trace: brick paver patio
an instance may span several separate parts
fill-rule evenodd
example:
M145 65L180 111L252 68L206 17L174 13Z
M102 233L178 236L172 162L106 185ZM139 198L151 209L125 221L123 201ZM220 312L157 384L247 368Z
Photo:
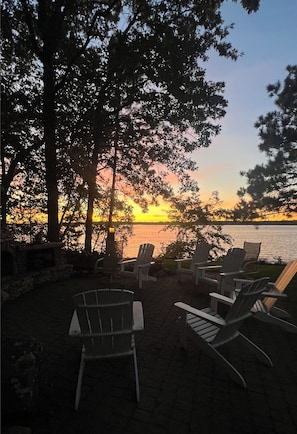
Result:
M132 433L155 434L297 434L297 335L287 333L276 327L249 319L243 327L243 332L266 352L272 359L275 367L269 368L256 360L254 356L234 343L228 347L228 358L243 373L248 385L246 391L235 384L217 364L199 350L195 342L189 340L187 351L179 347L179 312L172 304L177 301L183 301L199 308L208 306L209 298L205 287L199 290L188 277L179 283L176 276L160 276L157 282L146 282L140 291L134 281L124 280L124 287L135 291L135 300L142 300L145 319L145 330L136 335L140 388L140 402L136 404L132 358L98 362L86 366L79 410L74 412L74 399L80 356L80 340L68 337L68 329L73 310L72 296L79 292L106 286L96 275L82 278L72 278L37 289L2 305L2 335L35 337L42 345L44 350L40 371L38 408L32 419L26 422L34 434L128 434Z

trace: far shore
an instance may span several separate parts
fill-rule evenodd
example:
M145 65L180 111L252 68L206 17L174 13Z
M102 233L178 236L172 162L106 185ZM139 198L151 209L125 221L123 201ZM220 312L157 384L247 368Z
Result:
M247 221L243 222L235 221L216 221L210 222L206 224L200 224L201 226L216 225L237 225L241 226L248 225L252 226L271 225L271 226L276 225L293 225L291 226L297 225L297 220L282 220L280 221ZM116 221L112 224L116 226L131 225L161 225L166 226L175 225L179 225L179 222L164 221L152 222L147 221L127 222L116 222ZM92 225L102 225L106 226L107 222L94 221ZM77 222L69 225L73 226L84 225L86 222ZM29 224L25 223L16 223L15 226L29 226ZM46 225L46 223L36 223L42 225ZM13 225L10 223L8 223L8 227Z
M285 221L281 220L283 221L247 221L243 222L233 221L219 221L209 222L208 224L204 224L204 226L206 226L210 224L215 225L252 225L256 226L265 225L297 225L297 220L291 220ZM174 225L179 223L165 221L157 222L149 222L145 221L143 222L133 222L128 223L120 222L121 223L114 222L114 224L119 225L129 224L138 225Z

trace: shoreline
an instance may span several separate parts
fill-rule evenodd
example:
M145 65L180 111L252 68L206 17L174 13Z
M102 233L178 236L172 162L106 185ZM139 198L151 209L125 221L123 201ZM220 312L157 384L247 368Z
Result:
M201 226L216 225L227 225L250 226L254 226L271 225L269 226L276 225L293 225L291 226L297 225L297 220L294 220L290 221L260 221L262 222L256 221L240 222L228 221L224 221L216 222L218 221L210 222L207 224L201 224ZM130 223L120 222L114 222L114 224L119 226L122 225L130 224L135 225L166 225L170 226L171 225L176 225L179 223L171 222L134 222ZM97 222L93 224L102 224L102 222Z
M244 222L232 221L216 221L210 222L206 224L202 224L196 223L201 226L216 225L223 225L228 226L226 225L243 226L265 226L263 225L272 226L285 225L292 226L297 225L297 220L289 220L287 221L282 220L278 221L248 221ZM149 222L145 221L141 222L137 221L138 222L113 222L113 226L136 225L156 225L169 226L178 225L180 222L171 222L165 221L153 222ZM30 226L26 223L8 223L6 227L15 226ZM102 225L106 226L107 222L95 221L92 225ZM85 222L76 222L69 225L72 226L76 226L85 225ZM46 225L46 223L36 223L36 225Z

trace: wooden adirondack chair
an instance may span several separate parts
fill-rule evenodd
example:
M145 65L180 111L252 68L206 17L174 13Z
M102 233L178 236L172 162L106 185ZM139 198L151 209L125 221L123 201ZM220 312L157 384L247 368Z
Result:
M197 286L200 281L211 285L216 287L217 291L223 294L227 292L228 293L234 291L235 286L234 283L234 278L239 276L244 273L242 269L242 265L244 260L245 255L245 251L240 248L232 248L234 249L229 249L225 257L224 257L222 265L215 265L197 266L195 274L195 282ZM213 277L213 273L217 273L217 278Z
M232 379L240 385L246 388L246 381L240 373L217 349L237 338L241 343L246 345L254 354L259 360L269 366L273 365L268 355L246 337L238 331L245 319L252 315L251 310L253 305L267 285L269 278L262 278L244 285L241 291L231 307L225 319L221 317L211 308L199 310L182 302L177 302L174 305L183 311L183 318L180 337L182 346L186 347L186 330L191 330L201 350L214 359L228 372ZM221 302L228 302L229 298L217 293L211 293L210 296Z
M190 275L194 277L195 275L195 271L196 267L204 265L207 263L209 255L209 251L211 250L211 246L207 243L203 241L201 242L197 241L196 248L192 258L190 260L190 266L189 268L183 267L183 264L187 261L189 261L189 259L176 259L175 261L177 264L177 268L176 272L178 276L178 277L182 274Z
M246 253L244 259L244 261L242 267L243 270L246 275L257 273L256 265L259 263L259 258L261 247L261 242L250 242L244 241L243 249L244 249Z
M286 318L290 318L290 315L285 311L274 306L277 300L278 299L288 297L284 292L286 288L297 272L297 260L293 260L287 264L277 279L274 283L269 282L266 289L271 289L268 291L263 292L262 297L258 300L257 300L252 309L253 317L262 321L280 326L286 330L293 333L297 333L297 326L285 320ZM241 286L251 281L243 279L235 279L236 286L235 293L236 294L241 290Z
M120 262L120 267L119 276L130 277L135 277L139 284L139 288L142 288L142 281L157 281L156 277L149 275L149 270L152 264L154 248L154 245L147 243L148 244L143 244L139 246L138 254L136 259L126 260Z
M143 329L143 314L141 302L133 302L134 294L132 291L117 289L104 289L85 292L74 296L75 310L70 327L69 336L80 336L83 345L75 398L75 409L77 410L80 399L82 381L85 363L91 361L128 356L133 356L136 388L136 397L139 402L139 384L136 351L133 331Z

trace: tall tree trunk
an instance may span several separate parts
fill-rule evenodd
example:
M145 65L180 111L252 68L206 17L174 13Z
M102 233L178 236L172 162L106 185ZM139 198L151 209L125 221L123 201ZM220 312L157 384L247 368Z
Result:
M117 153L118 149L119 129L119 120L117 115L116 122L116 127L115 136L114 149L113 166L112 181L111 192L110 205L108 223L108 227L112 227L114 209L115 201L115 191L116 183L117 163Z
M95 112L93 128L94 148L92 155L90 167L88 174L87 180L88 188L88 200L87 215L85 225L85 252L91 254L92 249L91 242L92 244L93 221L94 200L95 200L97 190L96 181L97 174L98 156L100 151L104 148L103 131L103 110L100 105Z
M1 230L5 231L7 224L7 210L8 194L7 194L10 183L13 179L8 179L8 174L6 173L5 164L5 160L2 153L1 157L2 173L1 195L1 226L2 224Z
M59 241L58 207L57 167L56 142L56 124L55 101L55 75L53 61L53 54L50 49L47 53L44 46L44 84L43 107L44 136L45 146L46 181L47 191L48 228L47 241Z
M92 245L93 219L94 200L96 195L96 178L97 172L98 156L97 147L95 144L95 148L92 156L92 160L90 169L87 184L88 182L88 201L87 214L85 226L85 252L91 255Z

